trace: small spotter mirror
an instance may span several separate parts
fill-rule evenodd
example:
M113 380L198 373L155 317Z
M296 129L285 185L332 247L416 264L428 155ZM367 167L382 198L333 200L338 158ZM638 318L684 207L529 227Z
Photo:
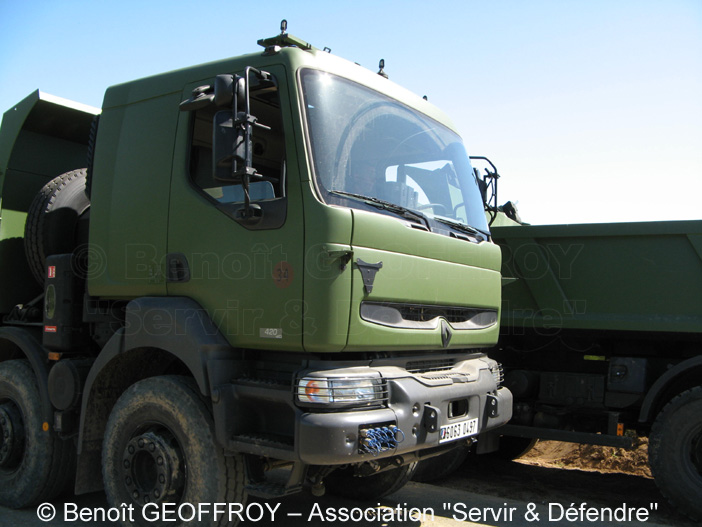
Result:
M233 75L227 74L221 74L216 76L215 80L214 95L214 101L216 106L221 107L229 107L233 104L234 86L235 84Z
M214 93L214 101L215 105L221 108L232 108L235 94L237 98L237 103L241 109L245 104L245 78L229 74L220 74L215 78Z

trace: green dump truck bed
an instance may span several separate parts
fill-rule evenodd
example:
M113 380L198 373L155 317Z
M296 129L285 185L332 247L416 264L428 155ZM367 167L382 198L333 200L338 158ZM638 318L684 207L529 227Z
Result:
M519 456L533 446L535 438L614 446L632 447L635 436L649 436L649 463L658 487L679 511L693 519L702 519L702 508L698 497L702 495L702 221L690 221L536 226L520 225L492 228L494 239L502 248L503 291L500 342L492 356L504 365L505 384L514 394L514 414L511 423L501 429L501 451L508 456Z
M75 168L85 166L90 125L99 110L88 106L51 95L37 90L9 109L3 114L0 135L0 315L6 315L16 304L24 304L41 293L41 288L34 281L25 258L23 238L27 211L35 196L45 184L59 174Z
M636 331L702 333L702 220L661 222L493 227L493 237L503 250L503 300L502 323L505 327Z

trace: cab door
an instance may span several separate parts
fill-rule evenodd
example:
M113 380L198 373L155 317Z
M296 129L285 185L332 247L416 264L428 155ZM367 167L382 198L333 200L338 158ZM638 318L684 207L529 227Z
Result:
M262 177L250 186L250 201L262 214L255 220L241 220L244 198L242 185L215 179L212 168L213 120L218 109L212 104L198 110L181 112L178 123L169 208L168 249L166 265L168 296L189 296L201 305L233 346L247 348L300 350L302 345L303 218L289 95L283 66L266 68L276 82L262 87L250 86L251 112L267 129L256 127L253 134L253 166ZM185 85L183 100L190 98L193 88L214 83L214 76ZM238 73L219 71L215 73Z

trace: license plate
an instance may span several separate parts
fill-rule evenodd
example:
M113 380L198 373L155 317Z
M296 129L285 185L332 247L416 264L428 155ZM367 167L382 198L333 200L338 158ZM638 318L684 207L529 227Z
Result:
M473 418L440 427L439 443L442 443L468 437L478 433L478 418Z

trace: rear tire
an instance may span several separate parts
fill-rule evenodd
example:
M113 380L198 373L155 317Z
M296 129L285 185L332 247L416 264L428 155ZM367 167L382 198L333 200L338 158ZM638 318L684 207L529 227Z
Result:
M649 439L649 462L655 481L661 492L673 505L678 510L694 520L702 520L702 503L699 499L702 495L702 387L696 387L682 393L671 400L658 415L653 425Z
M354 468L350 466L342 469L337 469L324 479L326 489L335 496L362 501L375 500L391 494L398 491L412 479L417 466L416 462L369 476L361 477L354 476Z
M180 522L164 522L152 521L155 508L140 510L148 503L173 503L173 510L177 510L179 504L220 503L239 503L245 505L246 498L242 456L226 456L216 441L211 411L191 378L175 376L163 376L145 379L134 384L121 395L110 414L103 444L103 476L108 502L114 507L120 507L122 503L133 504L135 509L133 525L154 526L181 526ZM199 522L197 517L187 525L192 526L230 525L227 514L222 514L214 524L212 515L204 514Z
M30 268L38 283L44 285L46 258L51 255L70 253L82 242L79 230L79 220L89 208L90 202L85 192L86 176L86 168L65 173L55 178L45 185L32 201L27 214L24 239L26 256Z
M13 360L0 363L0 505L13 508L23 508L51 500L63 492L72 483L75 470L75 450L72 442L60 440L53 431L43 429L42 406L34 373L27 360Z

